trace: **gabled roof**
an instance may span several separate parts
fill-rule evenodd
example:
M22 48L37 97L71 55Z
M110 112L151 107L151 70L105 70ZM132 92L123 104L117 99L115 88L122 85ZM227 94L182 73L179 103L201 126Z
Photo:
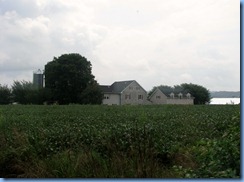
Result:
M104 92L102 93L112 93L119 94L123 92L128 86L134 82L140 86L145 93L147 93L143 87L141 87L141 85L137 82L134 80L130 80L126 81L118 81L114 82L111 86L107 85L100 85L100 89Z
M157 92L157 90L161 91L165 96L170 97L170 96L172 93L176 96L174 97L178 97L178 94L182 94L183 97L187 95L189 93L187 91L183 90L178 90L176 91L172 89L166 90L162 89L161 87L157 87L154 91L150 96L149 99ZM195 98L193 97L191 96L191 98Z
M131 81L123 81L115 82L111 85L112 89L113 92L120 93L133 82L135 81L133 80L129 80Z
M149 97L148 96L149 100L150 100L157 91L158 90L164 94L165 95L161 90L157 87ZM166 97L167 97L167 96L166 95Z
M100 87L104 93L120 93L133 82L136 80L130 80L128 81L122 81L114 82L111 86L105 85L100 85Z
M111 92L112 92L112 87L108 85L101 85L99 86L102 91L106 93Z
M170 95L173 91L173 89L164 90L162 87L157 87L159 90L167 96L171 96Z
M171 92L172 93L176 95L180 94L180 93L184 95L186 95L188 92L186 90L180 89L166 89L168 90L161 88L163 87L157 87L159 90L167 96L170 96Z

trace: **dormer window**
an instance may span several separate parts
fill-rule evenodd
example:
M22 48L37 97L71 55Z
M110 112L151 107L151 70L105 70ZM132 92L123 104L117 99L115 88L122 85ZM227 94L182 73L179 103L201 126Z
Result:
M189 93L186 94L186 95L189 100L191 98L191 94Z
M174 99L174 94L173 91L170 95L170 98Z
M179 93L178 96L181 100L183 96L183 94L181 93Z

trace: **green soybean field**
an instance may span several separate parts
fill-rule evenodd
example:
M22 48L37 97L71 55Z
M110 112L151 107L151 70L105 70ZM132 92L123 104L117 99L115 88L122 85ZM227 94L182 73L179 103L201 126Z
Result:
M45 105L41 106L33 105L9 105L0 107L0 177L5 178L240 178L240 105L161 105L135 106L71 105Z

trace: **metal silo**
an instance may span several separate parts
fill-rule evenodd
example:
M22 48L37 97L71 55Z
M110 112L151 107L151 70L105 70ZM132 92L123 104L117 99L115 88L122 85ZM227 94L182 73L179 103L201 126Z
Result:
M44 78L43 72L39 69L36 71L34 71L33 76L33 85L37 87L38 88L43 88L43 78L44 80L43 76Z

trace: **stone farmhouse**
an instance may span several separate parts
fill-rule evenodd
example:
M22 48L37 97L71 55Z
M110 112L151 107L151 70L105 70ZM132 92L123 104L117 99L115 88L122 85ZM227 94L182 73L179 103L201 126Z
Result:
M147 93L144 89L144 88L139 85L135 80L132 80L128 81L123 81L115 82L111 85L101 85L100 88L102 89L104 96L103 100L103 104L112 105L123 105L128 104L132 105L145 104L148 102L147 99Z
M161 87L159 87L150 95L149 99L152 104L179 104L190 105L194 104L194 97L192 97L190 93L178 92L170 92L166 93L159 88Z
M115 82L111 85L100 85L100 87L104 95L103 102L103 104L108 105L139 105L160 104L193 104L194 98L188 93L164 93L158 88L155 90L149 98L147 98L147 92L137 81L133 80L128 80L130 81L121 81Z

